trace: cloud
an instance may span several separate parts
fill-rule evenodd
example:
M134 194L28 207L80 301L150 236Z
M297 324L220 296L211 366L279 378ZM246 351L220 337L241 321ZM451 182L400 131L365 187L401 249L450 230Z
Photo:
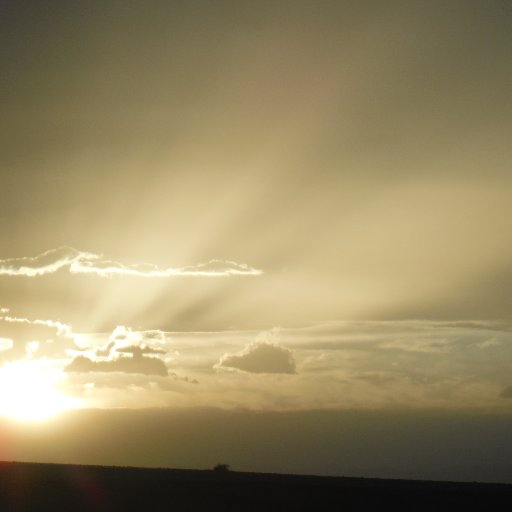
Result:
M399 338L381 343L380 348L385 349L409 352L432 353L445 353L449 351L450 347L449 345L450 341L446 339L422 339Z
M95 351L97 357L109 357L113 348L114 348L116 342L110 341L104 348L100 348L96 349L96 353Z
M50 331L55 333L60 336L70 335L72 332L71 325L63 323L59 321L47 320L36 319L32 320L27 318L21 317L16 317L7 315L3 316L4 315L0 316L0 321L6 322L6 323L24 326L39 326Z
M508 386L502 390L500 394L500 397L503 398L511 399L512 397L512 386Z
M161 354L166 352L165 350L152 348L144 345L139 346L137 345L130 345L130 346L119 348L115 348L116 352L132 354L135 358L137 356L141 356L144 354Z
M78 348L74 342L74 336L70 325L58 321L37 319L30 319L22 317L13 316L5 314L8 310L4 308L1 312L0 317L0 338L5 340L2 345L1 355L1 359L19 359L27 356L32 357L36 352L39 357L48 356L63 355L67 348Z
M92 253L82 252L70 247L61 247L61 248L49 250L35 257L27 257L13 258L0 260L0 275L16 276L20 275L32 277L56 272L62 268L71 267L81 261L94 261L100 257Z
M87 373L88 372L118 372L132 374L130 373L138 374L167 376L168 374L166 366L160 359L152 357L146 357L140 354L135 353L130 357L121 357L113 360L101 361L96 361L84 356L77 356L63 369L67 372Z
M128 353L134 355L141 354L163 354L168 352L168 339L165 332L158 330L138 331L122 325L116 327L112 332L109 338L107 345L96 350L96 356L115 357L115 353Z
M130 374L139 374L167 376L168 372L164 362L157 357L151 357L157 354L164 354L168 351L164 348L165 334L161 331L133 331L130 327L118 326L112 332L106 344L95 349L88 350L89 357L78 355L65 367L65 371L81 373L94 372L118 372ZM143 342L148 342L153 345L158 345L158 347L153 347Z
M212 277L242 275L259 275L263 272L245 264L227 260L214 260L196 265L172 268L163 268L150 264L140 264L126 265L120 262L102 259L102 255L80 251L71 247L63 247L47 251L36 257L29 257L13 258L0 260L0 275L13 276L26 276L31 277L54 273L66 267L71 274L92 274L104 277L125 276L163 278L177 276L193 276Z
M465 322L460 321L456 322L447 322L443 324L446 328L451 326L455 328L471 329L486 330L506 332L512 332L512 324L505 322L495 322L488 321L484 322L480 321L467 321Z
M220 367L233 368L247 372L256 373L279 373L292 374L297 373L292 351L286 348L267 342L256 342L251 344L238 354L231 355L225 354L220 360L216 367Z

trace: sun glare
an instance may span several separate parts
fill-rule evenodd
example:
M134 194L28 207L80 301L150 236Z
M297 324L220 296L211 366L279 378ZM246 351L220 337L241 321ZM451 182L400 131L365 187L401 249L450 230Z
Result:
M31 361L24 361L5 364L0 370L0 416L26 421L37 421L49 419L65 410L79 407L77 400L67 396L58 389L59 382L62 378L61 372L57 369L41 362Z

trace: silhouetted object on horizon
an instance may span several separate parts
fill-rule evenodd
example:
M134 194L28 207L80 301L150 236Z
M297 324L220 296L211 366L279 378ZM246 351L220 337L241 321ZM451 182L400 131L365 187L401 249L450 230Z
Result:
M224 473L229 472L230 470L230 464L220 463L216 465L215 465L213 469L215 472Z

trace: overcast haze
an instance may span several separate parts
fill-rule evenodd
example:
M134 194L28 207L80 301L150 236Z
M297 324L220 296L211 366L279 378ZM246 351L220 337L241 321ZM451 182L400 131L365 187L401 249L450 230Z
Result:
M66 429L70 447L74 429L58 415L76 407L89 426L119 422L112 409L123 407L142 440L146 407L161 408L155 440L167 457L140 458L142 452L95 459L46 441L44 449L15 451L22 459L202 467L216 462L218 443L176 458L164 439L177 408L186 410L179 422L194 423L195 414L204 415L204 424L235 422L245 445L224 449L243 469L437 478L512 480L509 467L492 458L512 453L512 446L492 429L512 419L512 294L511 165L512 4L506 1L110 1L80 3L5 1L0 6L0 104L0 221L0 413L6 417L45 422L49 429ZM473 475L463 460L465 449L451 451L444 462L421 456L418 468L397 453L412 447L398 442L368 462L364 438L348 463L337 465L325 454L347 455L342 426L348 416L350 426L395 422L407 435L438 439L440 453L448 446L450 425L467 423L467 446L493 454L481 467L475 454ZM262 414L256 446L289 437L288 427L274 432L275 413L288 425L298 413L319 419L301 454L278 461L271 451L252 461L239 455L253 443L245 415ZM314 461L305 454L321 439L326 444ZM435 473L437 464L450 465L451 471ZM430 418L420 432L417 418Z

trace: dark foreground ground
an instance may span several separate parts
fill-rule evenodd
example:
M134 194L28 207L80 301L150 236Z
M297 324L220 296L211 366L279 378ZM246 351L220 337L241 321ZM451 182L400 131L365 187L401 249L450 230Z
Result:
M90 511L132 510L143 511L212 511L279 510L283 511L312 510L374 511L390 505L394 510L422 511L457 510L496 510L500 507L512 506L512 485L344 478L188 470L129 468L0 462L0 511L25 511L45 510Z

